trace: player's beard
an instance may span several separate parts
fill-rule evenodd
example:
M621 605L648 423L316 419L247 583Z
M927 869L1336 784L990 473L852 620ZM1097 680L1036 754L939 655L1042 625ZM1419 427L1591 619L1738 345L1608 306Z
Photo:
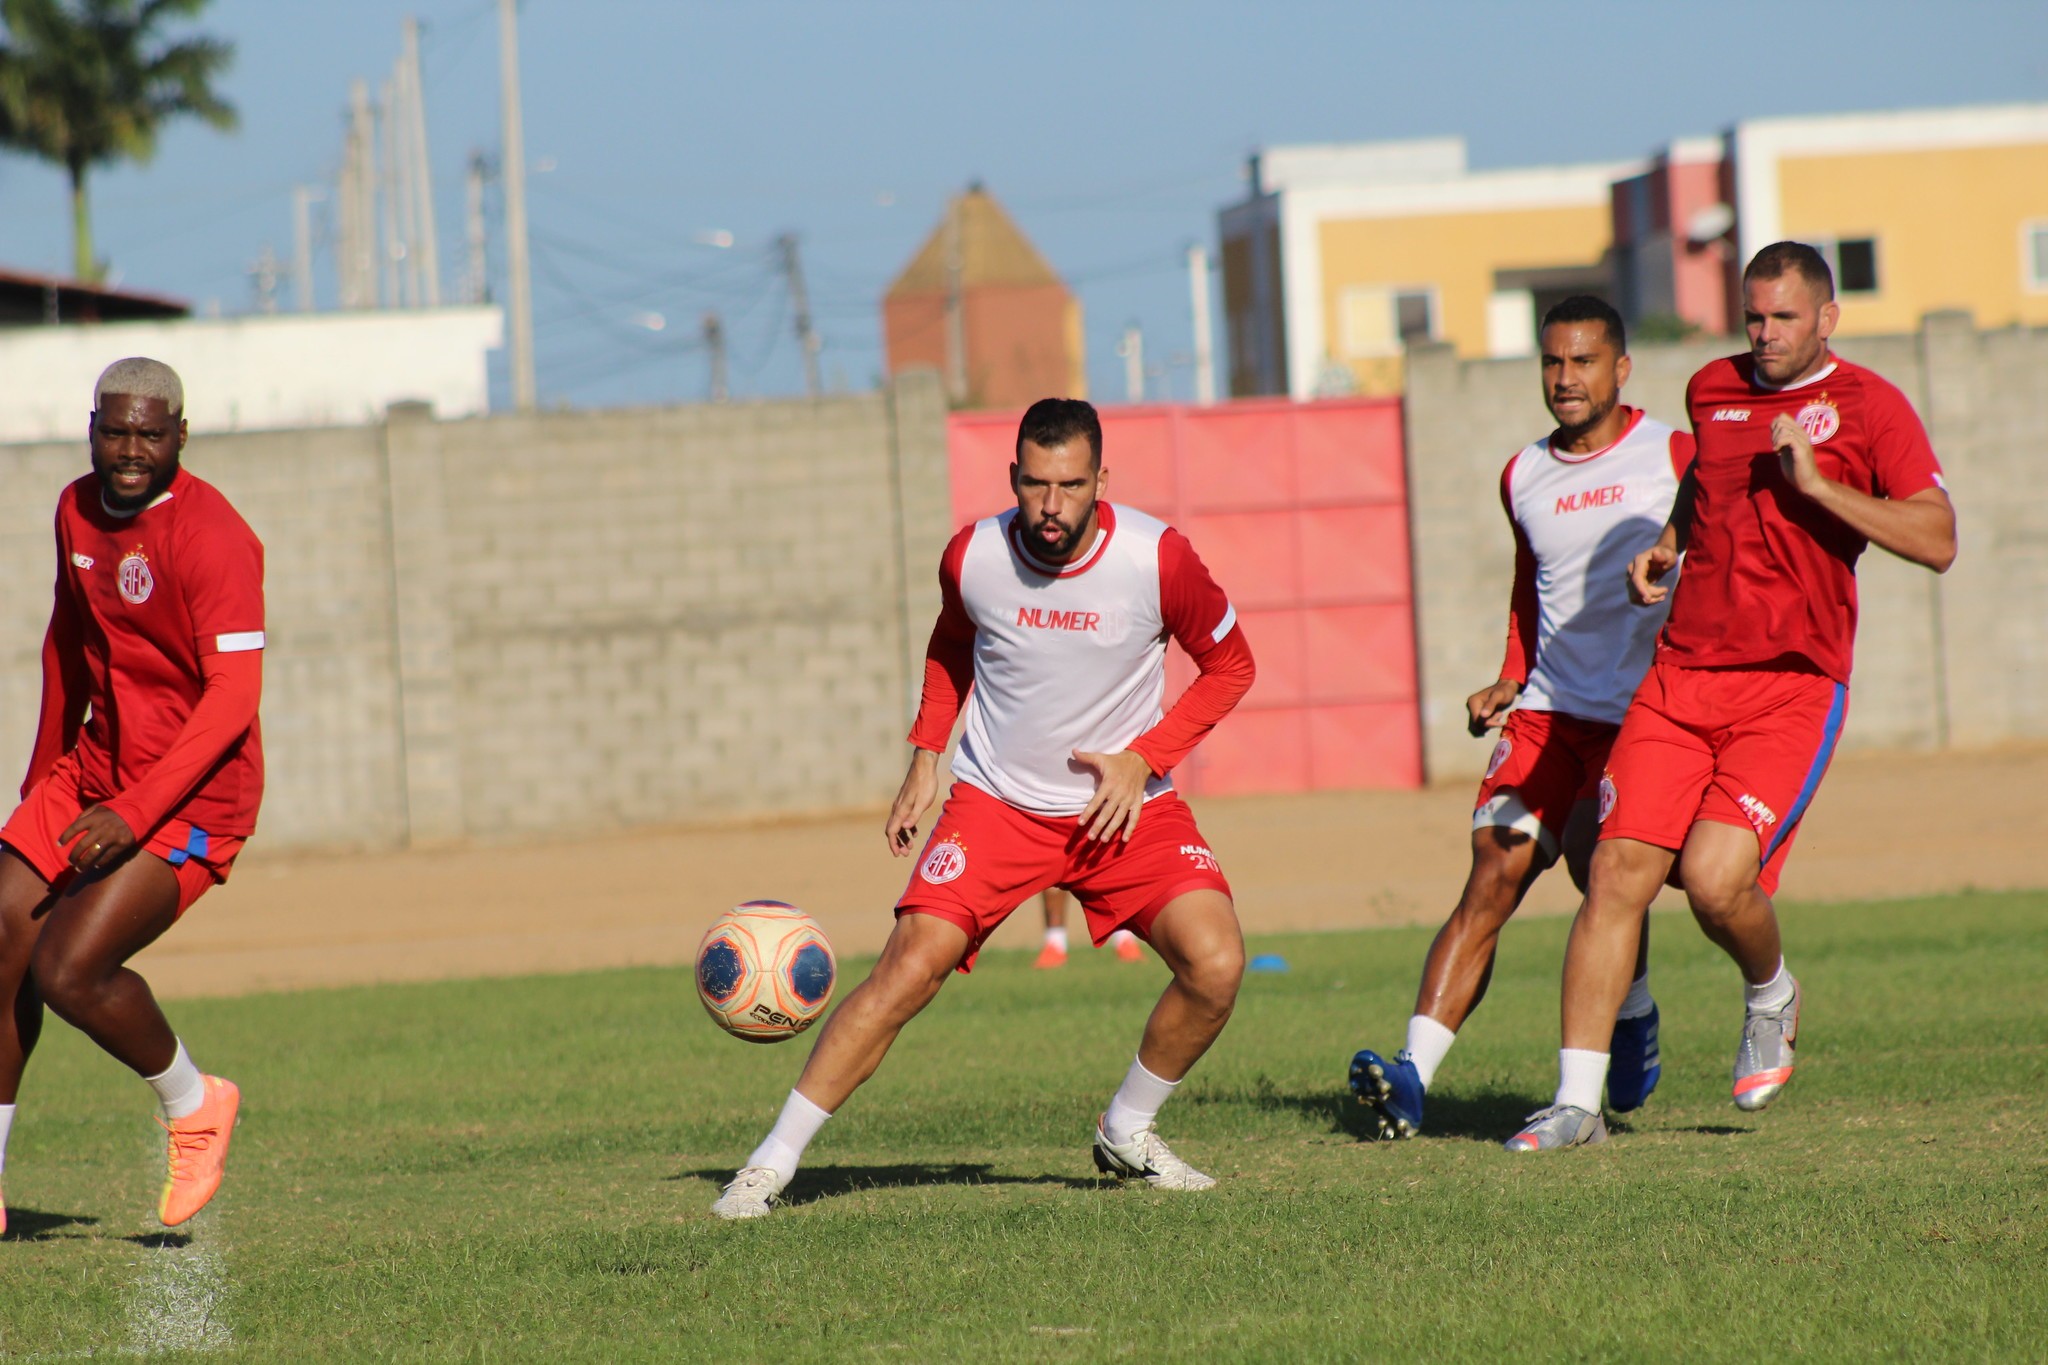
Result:
M1071 525L1054 516L1043 516L1033 524L1028 540L1034 554L1048 562L1060 562L1068 557L1092 524L1095 508L1093 502L1075 523ZM1047 542L1041 534L1045 528L1055 526L1061 530L1061 536L1057 541Z
M1619 390L1608 396L1604 403L1596 403L1590 394L1587 395L1588 415L1583 421L1568 425L1560 422L1556 433L1563 443L1573 442L1585 433L1597 427L1614 411L1619 401Z
M175 455L162 467L153 471L149 482L142 492L131 496L117 493L113 485L112 475L121 466L117 463L102 467L98 460L94 460L94 472L101 482L101 499L107 507L124 512L135 511L147 507L167 489L177 476L180 465L179 457Z

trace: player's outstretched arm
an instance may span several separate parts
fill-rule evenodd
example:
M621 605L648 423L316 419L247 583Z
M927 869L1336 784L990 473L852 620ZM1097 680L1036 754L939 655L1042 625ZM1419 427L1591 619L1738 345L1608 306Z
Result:
M919 822L936 795L938 752L920 748L914 751L909 767L885 823L885 837L892 856L903 857L914 852Z
M1942 573L1952 565L1957 552L1955 515L1948 495L1938 488L1925 488L1902 500L1873 497L1821 475L1811 442L1803 428L1790 415L1781 413L1772 422L1772 436L1784 475L1803 496L1872 542L1904 559Z
M1501 727L1523 687L1522 681L1505 678L1467 697L1468 731L1475 737L1482 737L1490 731Z
M58 759L75 745L89 710L89 688L77 611L67 584L60 577L54 609L42 650L42 689L38 725L21 791L24 799L32 787L43 778Z
M90 807L60 835L59 843L69 843L69 861L80 871L117 864L135 843L148 837L198 786L256 721L261 700L262 650L250 649L205 655L201 696L171 746L134 784L102 804Z

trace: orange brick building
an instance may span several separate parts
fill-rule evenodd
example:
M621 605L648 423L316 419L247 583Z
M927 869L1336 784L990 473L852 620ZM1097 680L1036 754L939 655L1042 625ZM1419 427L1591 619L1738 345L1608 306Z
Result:
M949 201L944 217L884 295L883 312L887 366L890 375L915 367L936 368L946 379L949 396L955 408L1022 406L1046 396L1086 397L1081 308L1064 283L993 197L977 183Z

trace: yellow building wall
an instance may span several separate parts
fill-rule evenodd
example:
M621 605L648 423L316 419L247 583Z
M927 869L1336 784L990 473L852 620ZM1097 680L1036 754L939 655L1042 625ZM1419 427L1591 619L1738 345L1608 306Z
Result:
M1877 242L1878 292L1840 297L1842 334L1900 333L1915 330L1923 314L1937 309L1967 308L1981 327L2048 325L2048 293L2026 293L2020 236L2022 222L2048 219L2048 143L1927 151L1847 153L1780 159L1781 229L1790 240L1873 236Z
M1356 359L1343 355L1342 297L1346 289L1362 285L1400 289L1433 287L1436 292L1436 339L1454 345L1461 355L1475 358L1487 355L1487 308L1497 270L1597 264L1611 243L1612 219L1607 202L1582 206L1473 211L1450 214L1330 220L1319 225L1325 346L1330 355L1347 364L1367 394L1399 394L1403 380L1400 358Z

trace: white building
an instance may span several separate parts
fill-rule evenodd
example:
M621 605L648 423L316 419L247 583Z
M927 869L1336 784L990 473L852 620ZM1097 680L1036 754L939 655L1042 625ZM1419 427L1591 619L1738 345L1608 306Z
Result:
M106 364L128 356L149 356L177 369L187 392L187 419L194 434L268 429L356 425L380 420L389 404L406 400L427 401L441 419L482 415L488 411L488 352L503 345L503 317L494 306L266 315L233 318L0 328L0 443L84 437L94 383Z

